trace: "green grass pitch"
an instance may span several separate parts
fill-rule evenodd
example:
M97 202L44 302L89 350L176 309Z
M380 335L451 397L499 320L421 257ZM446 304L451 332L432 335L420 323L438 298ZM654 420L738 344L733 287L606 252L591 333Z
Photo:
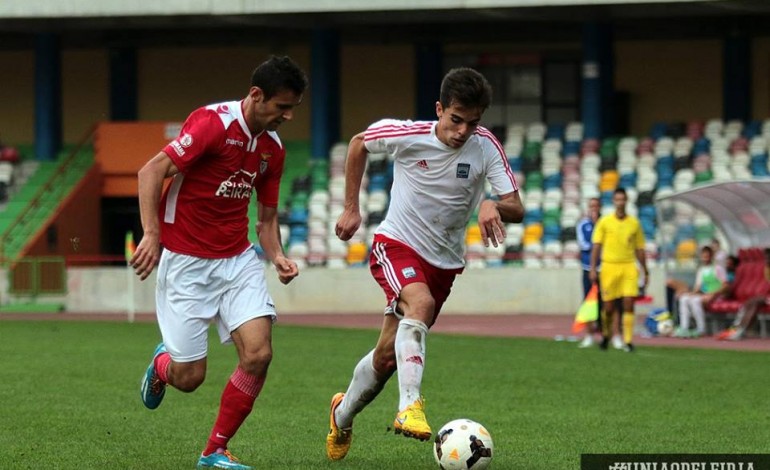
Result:
M453 418L467 417L481 422L490 430L495 444L494 469L579 469L580 453L763 453L770 444L770 412L766 402L770 388L767 353L640 347L635 354L576 349L574 344L535 339L481 338L430 334L423 387L427 413L434 430ZM0 469L193 469L215 418L221 391L235 364L234 347L221 345L211 335L208 380L193 395L170 390L159 410L145 410L139 399L139 380L159 336L157 325L90 322L1 322L0 330ZM379 398L356 419L352 452L341 462L327 462L324 447L330 395L346 388L355 363L376 342L377 331L310 328L280 325L274 331L274 359L266 385L252 413L230 445L233 453L255 468L288 469L434 469L431 445L387 433L397 408L397 381L394 376Z

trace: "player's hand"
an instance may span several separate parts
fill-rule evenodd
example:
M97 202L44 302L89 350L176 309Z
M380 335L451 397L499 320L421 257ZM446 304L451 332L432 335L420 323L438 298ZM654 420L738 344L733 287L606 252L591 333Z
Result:
M648 287L649 283L649 272L645 270L643 274L644 275L643 284L643 288L645 289Z
M158 235L145 233L137 247L135 252L128 264L134 269L136 275L143 281L149 276L159 261L160 255L160 247Z
M335 228L335 233L340 240L347 241L354 235L361 225L362 219L359 209L351 209L345 208L343 212L338 219Z
M282 255L274 257L273 263L278 273L279 279L282 284L286 285L299 275L299 270L297 265L294 261L289 259Z
M479 210L478 221L484 246L488 247L491 242L494 247L498 247L499 244L502 244L506 236L506 231L499 212L494 201L486 200L481 203Z
M595 283L598 281L598 277L596 269L591 269L589 272L589 279L593 285Z

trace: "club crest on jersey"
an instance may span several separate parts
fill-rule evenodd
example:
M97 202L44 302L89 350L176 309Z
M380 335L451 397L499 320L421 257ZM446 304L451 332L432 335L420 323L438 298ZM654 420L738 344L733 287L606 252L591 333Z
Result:
M260 153L260 157L262 160L260 163L260 174L262 174L267 170L268 166L268 160L272 157L272 153Z
M251 195L256 173L250 173L242 169L233 174L226 180L221 182L215 194L216 196L220 197L240 199L249 199Z
M459 178L467 179L469 178L470 170L470 164L466 163L458 163L456 173L456 177Z
M193 144L193 139L191 135L189 133L185 133L180 137L179 142L180 143L182 147L188 147Z
M408 279L416 277L416 272L414 268L412 267L407 267L402 269L402 274L404 278Z

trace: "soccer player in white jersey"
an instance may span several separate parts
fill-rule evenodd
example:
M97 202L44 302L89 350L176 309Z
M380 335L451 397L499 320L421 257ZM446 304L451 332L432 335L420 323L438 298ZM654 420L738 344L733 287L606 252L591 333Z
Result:
M221 342L235 342L239 361L223 392L218 416L196 467L247 470L253 468L240 463L228 452L228 443L250 413L256 398L261 391L272 356L271 333L276 311L266 287L264 268L248 238L248 206L252 191L256 191L259 207L258 237L266 256L277 269L280 281L286 284L298 275L297 264L283 256L277 218L278 191L285 160L285 150L275 130L285 121L291 120L307 86L307 79L303 71L288 57L272 57L254 69L248 94L243 100L214 104L195 110L186 120L178 137L147 163L138 173L138 194L144 235L130 263L143 281L157 264L156 311L163 342L156 348L143 380L140 396L147 408L156 409L160 404L168 384L184 392L193 392L205 379L208 329L210 323L217 323ZM164 179L174 177L164 192Z
M351 446L353 418L377 396L393 373L397 371L400 396L398 410L393 425L396 433L421 440L428 440L432 433L424 413L421 386L426 354L426 336L448 296L455 276L464 270L464 231L474 211L478 207L478 221L485 244L497 246L505 237L504 223L521 222L524 212L516 182L501 145L490 131L478 125L491 99L491 87L481 74L469 67L448 71L441 84L440 98L436 105L437 121L417 122L386 119L375 123L351 140L346 163L345 209L336 223L336 235L346 241L358 230L362 220L358 197L368 152L377 153L387 152L395 157L394 177L388 214L376 231L370 259L370 271L385 293L387 301L380 337L374 349L364 356L356 366L347 392L335 394L331 401L330 428L326 444L327 456L334 461L344 458ZM484 199L485 180L489 181L499 200Z

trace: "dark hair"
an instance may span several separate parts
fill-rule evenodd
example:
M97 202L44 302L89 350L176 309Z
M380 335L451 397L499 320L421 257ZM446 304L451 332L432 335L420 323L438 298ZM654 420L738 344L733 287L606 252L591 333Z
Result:
M285 90L289 90L297 95L303 94L308 85L308 80L304 72L292 59L287 56L272 56L256 67L251 76L251 86L259 87L262 91L266 101L281 91Z
M491 86L483 75L473 69L465 67L451 69L444 77L441 84L439 101L444 108L448 107L455 103L466 108L480 108L485 111L491 101L492 93Z
M733 268L737 268L740 263L740 261L739 257L734 255L731 255L726 258L731 261L732 261Z
M713 256L713 250L710 246L706 245L705 245L701 247L701 251L707 252L711 255Z
M620 187L619 187L614 190L613 195L620 194L622 194L627 197L627 194L624 188Z

